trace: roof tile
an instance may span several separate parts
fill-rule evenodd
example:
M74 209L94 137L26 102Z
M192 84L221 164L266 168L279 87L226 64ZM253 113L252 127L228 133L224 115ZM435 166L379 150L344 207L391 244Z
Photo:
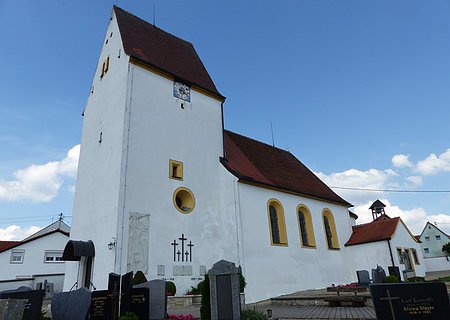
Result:
M346 246L356 245L361 244L379 241L391 239L395 231L400 218L396 217L394 218L388 218L384 220L380 219L369 223L353 226L353 232L349 240L345 245Z

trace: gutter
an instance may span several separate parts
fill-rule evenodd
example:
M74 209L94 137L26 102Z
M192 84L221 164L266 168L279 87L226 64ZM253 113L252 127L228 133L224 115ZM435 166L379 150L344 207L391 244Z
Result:
M393 255L391 246L390 241L390 239L387 239L387 241L389 249L391 260L392 266L395 267L395 265Z

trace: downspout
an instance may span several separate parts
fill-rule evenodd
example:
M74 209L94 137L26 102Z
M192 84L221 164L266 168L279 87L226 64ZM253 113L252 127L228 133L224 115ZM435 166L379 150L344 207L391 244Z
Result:
M223 153L223 158L227 159L226 158L226 154L224 136L225 135L224 132L224 117L223 106L225 101L224 99L221 103L221 112L222 128L222 137Z
M395 265L393 255L391 246L390 241L390 239L387 240L387 241L389 249L391 260L392 266L395 267Z

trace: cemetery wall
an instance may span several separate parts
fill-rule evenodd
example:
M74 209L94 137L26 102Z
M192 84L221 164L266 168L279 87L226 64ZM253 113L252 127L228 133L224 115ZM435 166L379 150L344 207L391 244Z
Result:
M352 281L357 283L357 278L356 271L361 270L368 270L371 278L371 270L376 268L378 264L380 266L385 270L386 274L388 274L388 266L392 265L391 259L389 251L388 243L385 239L385 241L381 241L362 244L350 246L347 248L350 250L349 255L349 260L352 270L353 268ZM393 248L393 254L396 255L395 248ZM398 262L395 262L397 266L398 266Z
M84 117L76 191L75 192L71 236L72 240L93 240L96 253L92 282L97 286L106 282L107 273L114 270L114 250L108 250L107 245L116 236L119 205L119 199L121 195L123 150L125 111L128 77L128 57L124 54L116 21L112 19L109 23L88 99L87 105L84 111ZM69 290L78 279L78 262L67 262L66 269L65 290ZM102 66L109 56L109 70L101 79Z
M351 225L347 207L308 198L239 183L239 195L243 234L243 272L248 284L246 291L246 301L251 302L277 295L306 289L321 288L335 284L344 284L352 281L354 272L349 265L347 255L348 248L343 246L351 235ZM272 198L279 200L283 206L287 232L288 246L277 246L271 245L269 222L267 210L267 201ZM316 248L307 248L301 247L299 227L296 210L299 204L306 205L310 210L312 217L316 244ZM330 209L334 216L337 230L340 250L328 250L322 216L322 211L326 208Z
M424 259L426 271L427 273L431 272L446 271L450 271L450 259L446 257L438 257L434 258L426 258Z
M117 273L142 270L149 280L157 278L174 281L177 286L177 294L182 294L188 289L203 279L202 270L207 270L216 262L223 258L238 263L237 228L233 190L234 177L218 161L223 154L221 102L192 89L190 103L184 102L181 109L181 100L173 97L173 81L137 66L131 64L130 75L133 81L129 90L131 105L129 142L125 149L128 149L126 179L126 189L125 208L119 220L124 221L123 236L124 241L123 254L121 269ZM178 211L174 204L174 191L181 186L188 189L194 194L195 204L193 211L187 214ZM169 159L183 162L183 179L179 180L169 178ZM138 230L130 224L132 215L137 215L149 220L146 229ZM182 249L182 237L186 238L184 245L184 258L177 255L177 251ZM178 244L174 253L174 240ZM187 243L194 245L188 248Z

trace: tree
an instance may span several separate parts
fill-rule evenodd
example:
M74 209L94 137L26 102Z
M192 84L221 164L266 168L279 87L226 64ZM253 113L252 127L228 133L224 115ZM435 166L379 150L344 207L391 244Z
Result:
M447 256L450 256L450 242L444 245L443 246L442 248L442 252L446 253Z

